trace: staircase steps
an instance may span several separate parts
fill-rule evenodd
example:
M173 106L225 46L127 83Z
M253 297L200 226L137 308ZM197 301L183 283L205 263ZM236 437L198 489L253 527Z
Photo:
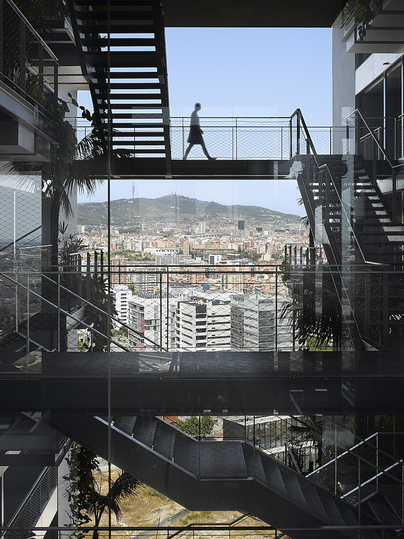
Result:
M175 429L169 427L162 421L158 422L153 442L152 448L160 454L171 460L174 456L174 449L175 445L176 433Z
M119 416L115 418L114 419L114 426L123 432L129 435L133 434L137 417L135 416Z
M153 444L155 433L157 427L157 423L152 419L139 418L136 419L135 428L133 432L133 436L140 442L145 445L151 448Z
M273 459L262 459L262 463L265 474L266 479L269 487L277 491L283 495L288 497L288 492L279 466L277 462Z
M84 73L88 77L93 100L95 114L98 121L105 126L104 135L107 146L120 157L124 151L134 158L145 158L150 155L156 155L165 159L168 175L171 170L171 156L168 114L169 108L164 30L162 10L160 0L144 0L140 2L132 2L128 0L107 3L103 0L72 0L71 9L71 19ZM135 135L142 137L141 148L135 146L131 138ZM110 31L109 40L101 38ZM147 139L154 137L161 137L159 141ZM159 129L158 133L148 134L154 129ZM137 133L142 129L149 133ZM108 122L113 129L107 129Z
M396 524L398 528L401 523L398 515L384 494L379 492L373 495L365 501L363 502L362 506L363 510L370 514L381 524Z
M159 419L138 417L135 421L128 418L116 420L110 435L113 463L164 494L191 509L208 510L227 510L236 509L251 513L278 529L289 535L288 528L302 528L299 539L312 539L314 530L327 526L342 526L331 533L333 537L357 537L357 530L348 527L358 525L357 509L318 486L307 478L288 468L264 453L240 441L198 441ZM70 414L56 414L48 417L53 425L104 458L108 452L107 421L83 414L76 418ZM362 530L362 539L376 539L377 535L373 530ZM128 437L116 425L120 424L129 431L135 423L134 438ZM372 522L364 517L361 522L368 524ZM170 457L174 440L174 454Z
M341 265L345 240L344 231L349 226L353 227L352 243L358 240L359 249L355 247L356 251L363 253L364 262L382 264L387 276L381 279L361 280L360 276L349 283L348 288L354 285L352 306L361 334L361 338L376 348L389 347L388 343L397 333L399 324L394 315L400 318L404 308L397 300L397 290L390 290L387 297L385 286L395 273L404 270L404 225L400 222L394 222L384 198L377 183L373 182L368 163L360 156L328 156L318 156L322 163L326 164L332 175L332 182L325 168L316 169L312 166L307 167L311 177L299 176L298 181L310 223L313 230L320 224L316 221L321 210L321 226L329 239L324 245L324 250L330 264ZM342 208L343 190L353 185L346 207L353 206L352 212L348 211L349 224L342 225L346 219ZM362 259L358 260L353 249L351 258L347 252L349 261L362 263ZM378 271L377 266L368 265L368 271ZM385 164L378 164L378 171L381 171Z

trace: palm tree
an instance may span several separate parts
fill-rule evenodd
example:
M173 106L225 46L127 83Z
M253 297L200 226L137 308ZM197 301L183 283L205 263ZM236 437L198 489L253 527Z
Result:
M102 494L102 475L100 480L96 480L96 472L100 470L96 454L77 443L72 449L67 460L69 472L64 478L68 483L66 491L72 518L79 527L91 522L90 514L94 517L93 539L98 539L100 522L104 513L110 510L114 513L117 519L121 516L121 502L136 494L140 483L128 473L123 472L114 480L109 476L108 481L108 489L106 494ZM84 537L84 528L78 533L78 537Z
M109 488L107 494L102 494L93 484L94 488L89 497L89 501L88 512L93 515L94 519L93 539L98 539L99 535L99 528L102 516L108 511L112 511L118 520L121 515L121 509L120 505L122 501L131 497L136 494L139 486L139 481L126 472L122 472L115 480L109 479Z
M65 114L69 111L68 104L64 101L59 99L57 109L53 119L54 137L57 143L51 146L50 162L42 164L41 168L44 187L44 195L49 199L50 223L51 267L56 272L58 264L58 245L60 209L63 208L67 217L71 216L72 210L70 199L71 195L75 187L80 192L94 193L98 185L103 182L102 176L106 174L106 158L99 128L95 125L94 117L82 106L82 116L91 120L92 126L91 133L77 143L75 128L65 118ZM72 105L78 106L77 102L72 99Z

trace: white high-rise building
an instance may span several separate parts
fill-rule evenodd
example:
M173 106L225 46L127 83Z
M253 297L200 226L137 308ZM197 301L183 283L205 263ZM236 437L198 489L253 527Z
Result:
M277 303L275 296L245 295L233 296L231 303L231 343L233 351L237 349L255 351L288 350L292 350L292 331L287 320L280 317L282 306L289 299L286 295L278 294Z
M177 299L173 297L162 296L146 295L141 296L137 295L132 297L128 307L128 324L133 331L129 330L129 347L133 350L143 351L148 350L171 349L175 346L174 339L174 322Z
M228 301L200 299L192 301L179 301L176 312L176 342L179 349L190 350L218 350L230 350L231 346L230 331L230 305Z
M112 287L112 292L115 302L115 308L117 312L117 318L124 324L128 325L128 303L133 294L127 285L116 285ZM119 325L118 323L114 325Z

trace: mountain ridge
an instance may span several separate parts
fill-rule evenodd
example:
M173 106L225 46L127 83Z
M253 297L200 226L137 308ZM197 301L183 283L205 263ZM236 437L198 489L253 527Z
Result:
M126 226L134 223L154 221L159 222L166 221L170 222L179 220L197 223L206 220L219 219L252 221L255 225L274 224L289 224L301 222L301 217L293 214L288 214L259 206L235 205L225 205L212 201L205 201L174 194L170 194L157 198L124 198L111 201L111 219L116 226ZM78 225L99 225L107 222L108 202L89 202L78 204Z

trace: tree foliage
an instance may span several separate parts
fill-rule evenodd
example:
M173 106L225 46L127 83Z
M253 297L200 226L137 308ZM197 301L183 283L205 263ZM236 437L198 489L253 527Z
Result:
M363 39L371 25L374 15L374 9L372 9L378 5L378 2L374 0L347 0L343 10L343 18L342 20L343 24L352 16L355 22L358 26L358 32L360 40Z
M136 494L139 485L139 481L124 471L114 480L107 478L107 490L103 489L105 479L103 475L99 475L100 479L96 480L96 472L100 472L96 455L90 450L78 444L70 451L70 456L67 460L69 473L63 478L69 482L66 491L72 520L79 527L89 523L94 519L93 539L97 539L99 535L98 530L103 514L110 509L119 520L121 514L120 502ZM83 532L79 532L79 537L84 537Z
M297 341L302 346L307 346L308 340L313 350L331 346L335 349L339 349L342 342L342 321L341 304L330 273L323 272L321 298L318 297L319 292L316 288L316 277L311 271L303 272L302 282L297 282L291 277L289 282L293 288L291 301L284 304L281 313L281 318L288 318L290 325L294 327Z
M213 419L209 416L203 416L199 417L195 416L192 416L184 420L177 420L176 427L188 434L194 437L207 436L211 434L213 429L214 423Z

